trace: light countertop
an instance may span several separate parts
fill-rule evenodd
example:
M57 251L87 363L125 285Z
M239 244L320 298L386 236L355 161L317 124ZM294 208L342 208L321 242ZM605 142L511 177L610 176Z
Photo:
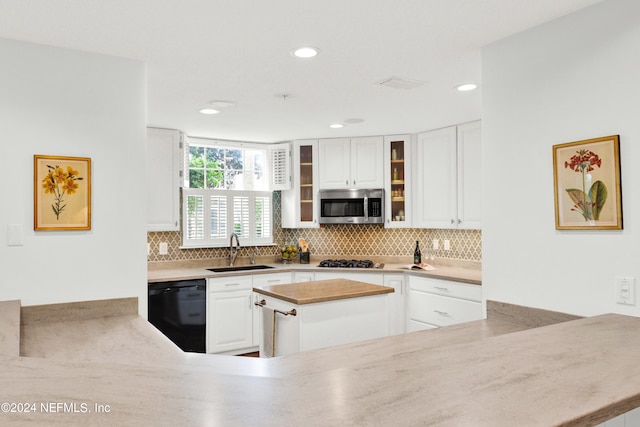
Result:
M253 287L255 292L299 305L362 297L385 294L394 292L394 288L344 279L332 279L309 282L273 285L269 285L258 287Z
M463 426L488 427L517 426L578 426L593 425L640 406L640 365L636 362L640 349L640 318L609 314L525 330L516 324L486 320L267 359L195 354L185 354L183 358L157 359L146 355L141 360L133 339L129 348L132 363L125 363L123 353L118 360L69 361L62 358L14 357L0 356L0 375L3 386L2 401L12 403L36 403L35 410L0 412L0 423L14 425L167 425L178 426L209 425L242 426L302 425L309 426L344 425ZM67 404L59 407L56 413L43 412L41 403ZM102 333L124 334L102 325ZM122 338L118 353L127 351ZM108 413L96 410L108 406ZM87 341L86 352L93 348Z
M481 285L482 277L480 263L470 262L441 261L434 264L435 269L430 271L419 271L406 269L410 263L395 262L385 262L384 268L327 268L318 266L319 260L312 259L310 264L301 264L295 263L289 264L273 263L272 258L267 257L266 263L258 260L258 264L268 265L275 268L260 270L215 273L206 269L213 267L220 267L220 265L214 265L215 261L207 261L161 262L148 264L148 283L157 282L203 278L253 274L267 274L281 272L341 272L339 271L358 274L364 273L385 274L404 274L430 277L467 283Z

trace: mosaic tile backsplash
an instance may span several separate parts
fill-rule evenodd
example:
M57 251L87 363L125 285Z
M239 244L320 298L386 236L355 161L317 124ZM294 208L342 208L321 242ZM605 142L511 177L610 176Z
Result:
M477 261L481 261L481 230L419 229L385 229L383 225L356 225L348 224L327 226L316 229L281 229L280 192L274 192L274 240L277 246L257 247L257 256L277 256L280 245L297 243L299 238L303 238L310 244L309 249L313 256L322 255L328 258L333 256L358 257L397 256L412 256L417 239L420 243L423 254L427 248L431 248L431 242L435 239L439 239L440 249L435 253L436 258L444 258ZM147 239L151 249L147 261L179 261L224 258L228 255L228 248L181 249L181 232L149 232ZM168 242L168 255L158 255L158 249L160 242ZM247 257L254 251L253 247L241 247L238 257ZM450 251L443 251L443 242L446 239L450 241Z

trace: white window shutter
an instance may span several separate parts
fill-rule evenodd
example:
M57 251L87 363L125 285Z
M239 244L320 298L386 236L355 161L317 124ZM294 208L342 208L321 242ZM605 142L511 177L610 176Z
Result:
M271 171L270 190L286 190L291 189L291 144L289 143L272 144L269 149L269 153L271 166Z

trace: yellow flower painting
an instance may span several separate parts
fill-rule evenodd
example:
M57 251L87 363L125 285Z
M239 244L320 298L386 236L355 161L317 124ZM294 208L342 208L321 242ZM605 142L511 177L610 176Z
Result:
M34 205L35 209L34 226L35 230L66 229L90 229L90 158L83 158L35 155L34 159L35 181L35 190Z

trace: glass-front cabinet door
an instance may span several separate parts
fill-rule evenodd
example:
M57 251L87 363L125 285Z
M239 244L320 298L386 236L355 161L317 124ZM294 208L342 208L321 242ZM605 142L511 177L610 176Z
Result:
M314 228L319 227L317 219L318 164L318 140L314 139L312 140L297 140L293 142L293 179L292 190L282 191L282 228Z
M411 226L411 193L410 189L411 183L410 163L411 159L410 154L410 135L395 135L384 137L384 162L385 168L384 172L385 186L385 212L386 216L385 225L386 228L405 228Z

